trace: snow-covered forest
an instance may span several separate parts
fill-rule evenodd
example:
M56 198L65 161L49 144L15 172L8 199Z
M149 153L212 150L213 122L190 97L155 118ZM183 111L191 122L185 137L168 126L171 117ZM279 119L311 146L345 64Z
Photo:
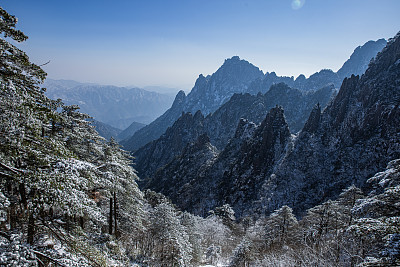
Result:
M168 198L151 190L141 191L137 184L138 178L129 153L121 149L115 140L108 141L101 137L90 123L86 114L80 113L78 106L67 106L60 100L52 100L45 96L45 89L40 86L47 77L41 67L32 63L26 53L18 48L18 43L24 42L28 37L17 29L17 18L0 8L0 142L0 266L247 266L400 266L400 160L389 161L386 169L368 178L369 191L363 191L355 186L351 186L344 190L338 198L326 201L304 212L302 216L295 216L291 207L284 205L270 214L258 214L237 219L234 211L227 203L210 211L207 216L201 217L179 210Z

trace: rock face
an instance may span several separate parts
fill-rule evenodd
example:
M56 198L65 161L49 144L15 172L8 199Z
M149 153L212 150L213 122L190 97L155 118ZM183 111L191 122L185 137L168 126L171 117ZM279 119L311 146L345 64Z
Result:
M83 84L72 81L49 80L43 85L47 88L46 95L50 98L54 99L61 98L67 105L76 104L80 106L80 111L88 114L98 121L105 123L122 130L128 127L132 122L149 123L166 111L171 104L173 99L171 96L148 91L138 88L128 88L112 86L108 86L89 84Z
M211 144L213 139L199 134L186 149L158 170L150 184L157 189L158 181L162 181L159 190L171 197L176 204L182 208L197 214L204 215L209 210L227 203L231 205L239 217L249 214L267 214L284 205L289 205L297 214L330 198L335 198L345 188L353 184L366 188L366 180L378 171L383 170L389 161L400 157L400 34L398 34L371 63L363 76L352 76L344 80L338 93L324 110L317 104L312 108L309 117L304 126L297 136L291 135L281 106L272 108L261 123L257 125L244 119L240 120L233 137L219 154ZM207 131L207 118L201 119L203 132ZM241 95L249 99L250 95Z
M237 211L239 216L244 212L241 208L247 206L259 198L259 190L263 183L265 177L271 174L273 168L285 154L286 148L291 136L284 115L283 109L279 107L271 109L263 121L254 131L252 137L244 141L237 147L231 143L221 155L219 161L230 162L220 179L221 182L218 188L219 203L228 203ZM230 157L225 158L225 155L235 155ZM234 153L229 151L233 149Z
M385 41L382 39L375 42L371 41L361 47L357 48L353 54L340 70L336 73L331 70L322 70L312 75L308 78L301 74L298 78L277 76L275 72L263 74L258 68L246 61L236 56L226 60L222 66L213 74L206 77L201 74L187 97L183 97L183 92L179 92L171 109L167 111L153 122L136 133L130 140L126 140L123 144L124 148L131 151L135 151L147 143L160 137L179 117L182 112L190 112L193 114L199 110L206 116L215 112L218 108L229 100L234 93L246 93L257 95L260 91L263 95L268 91L273 84L284 83L290 87L305 91L315 91L332 84L335 88L339 88L342 82L343 78L350 74L362 74L365 70L370 60L383 48ZM292 131L300 130L299 126L292 128Z

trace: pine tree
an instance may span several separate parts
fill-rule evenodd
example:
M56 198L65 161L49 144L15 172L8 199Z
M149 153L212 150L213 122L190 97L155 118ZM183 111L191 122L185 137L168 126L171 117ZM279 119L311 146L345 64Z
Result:
M120 149L115 141L105 142L88 122L89 116L79 112L77 106L66 106L59 100L51 100L44 95L45 90L40 86L47 74L38 66L30 62L28 56L22 51L5 39L10 38L17 42L25 41L28 37L14 28L18 20L0 7L0 31L3 36L0 40L0 215L1 238L0 244L13 242L11 231L16 231L24 233L18 239L22 246L27 242L34 248L43 237L51 236L82 256L69 256L76 259L87 258L83 261L97 266L106 261L106 256L89 242L86 235L95 236L101 234L100 230L105 225L108 212L102 202L103 197L112 197L114 201L113 210L114 233L124 232L124 242L128 242L135 229L143 230L141 223L143 219L143 197L135 181L137 177L127 153ZM49 260L49 256L35 252L37 256L44 257Z
M190 263L192 251L192 248L187 234L184 227L181 225L175 210L169 205L165 203L161 203L154 208L150 218L152 223L151 230L157 243L154 252L159 260L159 264L162 266L186 266Z
M298 224L297 220L293 213L291 208L285 205L271 214L268 219L268 222L266 226L266 235L268 239L272 242L272 245L277 245L281 247L288 244L292 236L293 230Z
M353 215L356 219L347 231L352 234L357 242L356 246L358 251L358 255L365 260L364 266L369 266L374 264L381 265L396 266L400 264L400 244L399 240L400 234L400 209L399 205L400 201L400 159L389 162L386 171L378 173L367 181L375 188L368 196L357 201L353 210Z

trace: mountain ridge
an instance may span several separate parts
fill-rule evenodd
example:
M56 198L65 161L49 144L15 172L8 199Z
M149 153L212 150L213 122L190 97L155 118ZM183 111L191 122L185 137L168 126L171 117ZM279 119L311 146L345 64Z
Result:
M273 72L265 74L255 66L237 56L232 57L232 58L225 60L224 64L212 75L205 76L201 74L196 81L194 87L188 95L183 98L180 91L177 95L174 102L178 99L178 94L180 101L171 107L171 111L167 111L161 116L147 126L137 132L130 140L126 140L123 144L124 148L130 151L134 151L151 141L156 139L162 135L178 118L182 112L190 112L194 113L199 109L206 116L216 110L229 99L235 93L248 93L256 95L259 92L264 93L268 91L272 84L283 82L291 87L306 91L311 90L317 90L330 84L339 87L342 81L338 74L330 70L325 69L315 73L308 78L303 75L299 75L295 80L293 77L284 77L278 76ZM381 39L376 42L372 41L365 43L369 48L371 42L379 44L374 47L372 54L376 54L386 41ZM353 61L359 58L363 59L362 64L366 69L364 57L350 57L347 61ZM361 46L352 53L364 53L363 45ZM349 72L340 71L342 76ZM350 64L345 63L341 69ZM352 72L361 71L357 69ZM371 53L369 49L366 53Z
M50 80L49 82L45 82L44 87L46 87L46 94L49 98L56 99L61 98L67 105L75 104L79 105L82 112L88 114L97 120L122 130L128 127L132 122L149 123L165 111L171 105L172 101L171 96L161 94L144 90L139 88L130 88L107 85L85 84L73 81L58 80Z

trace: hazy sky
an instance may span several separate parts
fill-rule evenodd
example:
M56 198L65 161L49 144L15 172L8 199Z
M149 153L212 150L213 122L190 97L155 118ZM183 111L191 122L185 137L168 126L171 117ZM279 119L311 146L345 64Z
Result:
M29 40L20 45L37 65L50 61L44 68L52 79L71 79L79 81L128 86L160 85L190 90L199 74L213 74L226 59L236 55L251 62L265 72L275 71L278 75L297 76L302 73L307 76L323 68L329 68L337 71L356 47L370 40L393 37L400 29L400 0L213 0L138 0L1 0L0 5L10 13L19 17L18 27L29 36Z

